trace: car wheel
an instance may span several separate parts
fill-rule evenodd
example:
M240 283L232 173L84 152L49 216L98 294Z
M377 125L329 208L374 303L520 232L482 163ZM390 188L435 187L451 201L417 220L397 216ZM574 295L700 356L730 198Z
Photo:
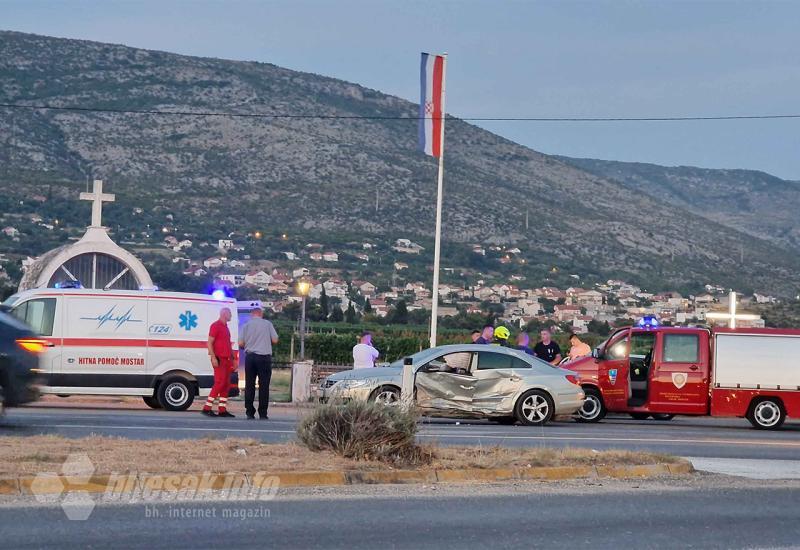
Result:
M158 398L154 396L143 396L142 398L145 404L149 407L153 409L161 409L162 407L158 400Z
M675 416L674 414L662 414L658 413L660 414L653 414L652 417L654 420L661 421L668 421L672 420Z
M191 405L194 399L195 392L192 382L185 378L179 376L175 376L164 379L159 386L157 392L158 403L166 410L173 411L182 411L188 409Z
M777 429L781 427L785 420L786 414L782 404L778 399L770 398L765 398L753 402L747 415L747 418L753 426L758 429Z
M554 405L551 397L546 393L540 390L529 390L518 399L515 408L515 416L522 424L532 426L543 425L552 419L554 412Z
M514 425L517 421L516 417L490 417L488 420L495 423L503 425Z
M651 414L643 413L630 413L630 416L636 420L645 420L649 418Z
M584 388L585 398L583 405L579 410L577 420L578 422L593 423L598 422L606 416L607 411L602 396L598 390L594 388Z
M391 386L382 386L373 392L371 399L372 402L390 406L394 406L400 403L401 393L398 388Z

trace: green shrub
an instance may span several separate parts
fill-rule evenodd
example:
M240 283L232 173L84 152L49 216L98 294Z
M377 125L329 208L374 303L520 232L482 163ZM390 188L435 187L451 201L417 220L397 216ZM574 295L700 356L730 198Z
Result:
M377 460L399 466L424 464L431 462L431 454L416 443L417 423L417 414L398 408L362 401L352 401L345 403L331 403L318 406L299 423L297 433L299 441L313 451L332 451L346 458L358 460Z

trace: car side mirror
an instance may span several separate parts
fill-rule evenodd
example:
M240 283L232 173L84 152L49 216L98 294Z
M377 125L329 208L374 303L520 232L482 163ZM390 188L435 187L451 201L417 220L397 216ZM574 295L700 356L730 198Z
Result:
M598 348L594 348L592 351L592 357L595 359L600 360L604 357L601 350L598 346Z
M412 365L413 363L413 359L410 357L405 357L403 361L403 364L406 365Z

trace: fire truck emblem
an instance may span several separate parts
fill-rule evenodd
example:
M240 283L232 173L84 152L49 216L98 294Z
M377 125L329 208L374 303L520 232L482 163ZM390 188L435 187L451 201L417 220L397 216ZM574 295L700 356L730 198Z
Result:
M611 385L615 385L617 379L618 369L609 369L608 373L609 379L609 381Z
M687 374L680 372L672 373L672 381L674 385L677 389L682 389L685 385L687 381Z

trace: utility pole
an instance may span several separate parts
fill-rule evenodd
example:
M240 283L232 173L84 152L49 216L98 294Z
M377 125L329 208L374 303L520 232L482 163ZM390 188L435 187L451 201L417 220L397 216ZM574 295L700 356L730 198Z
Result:
M525 229L528 230L529 228L529 209L526 209L525 220Z

